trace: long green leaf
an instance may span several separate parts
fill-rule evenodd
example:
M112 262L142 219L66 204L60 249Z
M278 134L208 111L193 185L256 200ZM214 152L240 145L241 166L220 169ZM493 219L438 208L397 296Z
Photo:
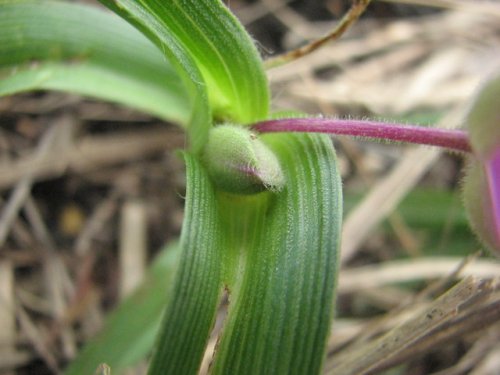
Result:
M207 89L200 71L192 57L175 35L156 14L151 11L147 5L138 0L99 0L105 5L135 26L141 31L152 41L153 41L169 60L181 78L187 91L191 107L187 130L189 135L191 150L195 153L200 152L206 142L208 136L208 132L212 124L212 112L209 104Z
M219 197L220 211L225 223L226 235L231 244L226 250L226 259L235 258L232 262L226 261L226 282L229 286L232 301L215 358L212 374L319 374L325 350L333 309L342 211L340 179L331 142L327 137L302 134L283 134L264 137L266 141L280 159L287 180L285 190L276 194L266 193L252 197L232 196L223 194Z
M37 0L0 0L0 96L12 94L23 91L45 89L67 91L112 101L128 105L186 126L189 117L190 109L186 91L177 74L154 45L132 27L114 15L86 6L76 4Z
M100 0L108 7L126 18L140 29L161 48L164 53L179 70L179 74L183 76L192 96L197 102L198 109L192 123L192 136L195 152L199 143L205 143L208 129L207 124L212 120L206 117L205 96L207 92L214 118L220 121L230 121L243 124L266 118L268 114L269 98L267 82L259 55L251 39L237 20L219 0Z
M99 364L105 363L111 367L113 374L117 375L123 370L143 359L150 353L160 324L161 317L171 291L173 278L179 262L180 254L180 246L176 244L165 247L156 258L144 281L135 292L122 303L112 314L107 317L103 330L93 339L87 343L77 357L65 372L66 375L88 375L94 373Z
M182 256L171 301L166 311L149 371L152 374L194 374L198 371L211 330L213 326L222 291L221 276L222 263L221 254L223 243L222 233L216 207L215 192L205 170L192 155L186 154L187 174L187 185L185 215L181 238Z

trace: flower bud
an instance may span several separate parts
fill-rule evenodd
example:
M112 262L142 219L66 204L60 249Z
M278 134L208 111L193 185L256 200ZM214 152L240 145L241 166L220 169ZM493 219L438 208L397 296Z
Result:
M500 74L498 74L490 80L482 88L474 101L467 118L467 122L471 145L475 154L484 160L491 158L495 151L500 149Z
M498 227L498 218L495 213L494 204L490 190L487 177L483 166L476 158L472 157L469 161L467 168L467 172L463 186L463 192L464 202L471 226L475 232L488 249L500 256L500 237Z
M247 129L232 125L221 125L211 129L208 141L203 152L203 159L208 171L214 182L221 190L232 193L248 194L260 192L266 189L276 191L280 190L284 186L285 180L278 160L272 151L253 133Z
M472 226L481 239L491 250L500 256L500 75L497 75L484 86L474 102L467 119L471 144L474 155L470 159L467 173L464 182L464 196L465 204Z

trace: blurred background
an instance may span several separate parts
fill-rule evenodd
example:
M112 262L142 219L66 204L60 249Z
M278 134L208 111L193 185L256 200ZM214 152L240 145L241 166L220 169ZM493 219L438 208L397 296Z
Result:
M67 94L39 92L0 98L0 374L61 374L86 342L102 330L107 315L142 283L152 259L179 236L183 215L184 165L174 151L184 146L186 138L177 127L123 107ZM335 374L361 373L352 364L364 362L363 372L407 375L500 374L500 293L498 289L499 262L486 254L470 230L460 197L460 186L465 162L462 155L445 153L433 148L371 142L361 139L334 137L344 183L345 211L337 312L324 373ZM481 83L500 68L500 1L449 0L374 0L362 18L340 39L301 59L269 71L274 110L296 110L329 116L382 119L387 121L453 128L464 127L464 116ZM227 5L247 27L265 59L302 45L331 31L350 6L350 1L332 0L230 0ZM143 293L165 287L168 277L141 289ZM127 374L144 374L145 365L137 360ZM455 284L460 289L443 300L435 299ZM393 342L391 352L377 352L384 339ZM436 310L441 318L431 324L423 318ZM96 1L79 1L99 7Z

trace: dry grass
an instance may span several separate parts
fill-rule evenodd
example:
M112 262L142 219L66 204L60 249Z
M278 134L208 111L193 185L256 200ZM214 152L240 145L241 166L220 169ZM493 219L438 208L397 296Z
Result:
M99 329L104 315L121 297L143 271L143 262L165 241L178 236L182 212L183 171L172 150L184 146L183 135L149 117L109 105L58 94L42 94L0 99L0 248L0 374L57 373L74 357L80 344ZM460 256L430 257L419 245L419 235L398 212L398 203L425 178L426 185L455 190L461 175L450 166L450 160L460 167L460 157L427 148L374 145L347 139L335 139L347 191L365 190L364 196L347 214L343 231L342 270L339 282L339 318L334 325L324 372L330 374L376 374L392 367L391 374L477 375L498 374L500 353L500 263L490 258L460 260ZM462 127L464 114L478 86L500 62L500 3L489 2L425 0L416 2L445 9L418 15L420 7L409 8L410 16L400 18L401 7L374 2L371 17L365 17L342 38L297 61L269 71L276 108L292 108L335 116L404 117L416 113L440 113L439 127ZM252 29L279 27L281 38L272 45L290 49L321 36L335 26L335 21L311 21L285 1L264 0L248 5L241 1L231 1L231 6ZM339 17L343 10L341 1L324 1L324 7ZM141 252L132 254L140 258L130 270L128 243L136 243ZM387 219L392 239L380 225ZM131 221L138 232L126 229ZM377 11L386 17L374 17Z

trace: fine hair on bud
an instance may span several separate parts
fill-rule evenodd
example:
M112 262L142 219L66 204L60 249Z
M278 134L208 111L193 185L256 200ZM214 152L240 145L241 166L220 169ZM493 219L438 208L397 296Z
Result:
M224 124L215 127L210 130L208 141L204 148L202 158L210 176L217 187L226 192L238 194L251 194L268 190L277 192L282 189L285 183L285 179L279 162L273 151L260 139L257 134L248 129L236 125Z

